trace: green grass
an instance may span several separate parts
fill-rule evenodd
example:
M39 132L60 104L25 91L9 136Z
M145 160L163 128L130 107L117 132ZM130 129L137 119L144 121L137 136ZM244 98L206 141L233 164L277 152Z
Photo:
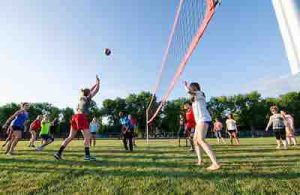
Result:
M241 139L241 146L217 145L214 139L209 140L217 154L218 160L222 165L222 169L215 172L209 172L204 168L210 165L206 154L204 159L205 163L203 167L194 166L196 158L186 147L177 147L177 140L157 140L149 142L151 147L147 147L145 141L137 141L138 146L133 153L123 151L120 140L97 140L97 147L90 150L97 158L97 162L84 162L82 140L72 142L66 150L62 161L55 161L52 155L59 147L61 140L56 141L42 152L35 152L27 147L28 142L20 142L17 147L16 156L7 156L2 153L0 157L0 193L13 193L36 194L57 193L61 194L72 193L84 194L89 193L116 194L168 194L213 194L268 194L272 193L291 194L300 194L300 147L292 148L286 151L275 149L275 138L257 138L255 139Z

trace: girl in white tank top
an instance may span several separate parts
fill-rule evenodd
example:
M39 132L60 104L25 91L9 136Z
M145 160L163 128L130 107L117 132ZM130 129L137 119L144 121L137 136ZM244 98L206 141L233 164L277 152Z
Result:
M220 166L217 162L216 157L211 147L205 140L209 126L210 126L212 120L210 115L207 109L206 100L204 93L202 92L199 84L197 83L191 83L189 86L187 82L185 82L185 88L192 102L192 104L194 115L196 122L196 127L194 135L194 141L195 149L198 159L197 165L201 165L202 163L201 152L200 146L201 147L209 157L212 163L213 164L209 167L207 169L212 171L220 168Z

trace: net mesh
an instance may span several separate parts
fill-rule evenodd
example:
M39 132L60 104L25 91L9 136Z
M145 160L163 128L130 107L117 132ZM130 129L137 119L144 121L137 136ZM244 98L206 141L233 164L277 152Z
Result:
M148 123L152 122L159 113L164 104L165 104L182 72L205 30L214 13L216 2L215 0L180 0L174 21L173 27L172 27L168 42L163 58L157 81L152 91L153 97L147 110Z

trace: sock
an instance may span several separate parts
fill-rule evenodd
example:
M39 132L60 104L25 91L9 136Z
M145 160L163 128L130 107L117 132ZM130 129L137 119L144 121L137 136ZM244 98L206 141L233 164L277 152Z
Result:
M61 146L58 152L58 153L60 156L65 148L65 146Z
M86 156L90 156L90 152L89 147L85 147L85 154Z

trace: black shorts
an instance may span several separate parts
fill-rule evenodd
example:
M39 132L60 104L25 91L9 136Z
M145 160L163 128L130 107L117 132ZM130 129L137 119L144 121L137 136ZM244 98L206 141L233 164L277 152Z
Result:
M273 131L275 136L277 140L281 140L279 139L285 140L286 138L286 133L285 129L274 129Z
M10 127L13 129L11 130L16 131L24 131L24 126L16 126L14 125Z
M54 141L54 138L52 136L48 135L40 135L40 136L43 140L47 140L46 141L50 139L50 140Z
M96 135L96 132L91 132L92 135Z
M236 133L236 130L228 130L228 132L232 135L234 133Z

